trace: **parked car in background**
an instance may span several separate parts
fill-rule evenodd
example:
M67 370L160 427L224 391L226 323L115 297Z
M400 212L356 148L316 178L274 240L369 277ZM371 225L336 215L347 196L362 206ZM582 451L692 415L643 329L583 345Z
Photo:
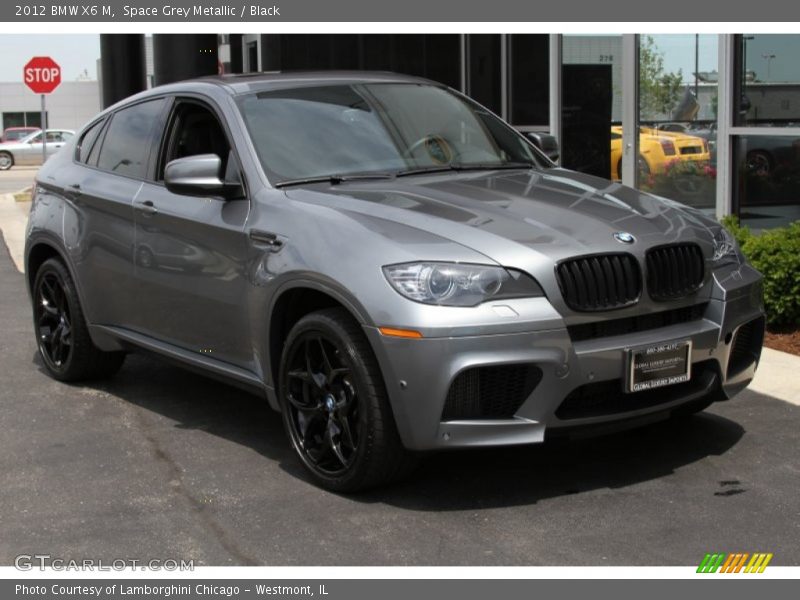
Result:
M387 73L323 72L207 78L152 88L103 111L38 172L28 224L25 263L35 339L43 366L55 380L74 381L113 375L130 350L144 349L248 389L280 413L293 452L318 484L335 491L355 491L391 481L412 469L418 452L541 443L547 436L634 426L693 412L740 393L754 377L764 332L760 274L748 264L728 231L701 211L596 177L556 167L523 135L463 94L425 79Z
M3 143L17 141L41 130L37 127L9 127L4 130L1 138L0 139L0 143Z
M639 170L646 174L655 174L664 172L669 164L674 161L686 161L709 162L710 155L707 141L699 137L671 131L660 131L647 127L640 127L639 148ZM611 179L620 181L622 169L622 126L611 126Z
M659 131L680 133L701 138L707 141L710 157L710 164L716 165L716 140L717 134L716 127L716 123L711 123L707 124L690 122L688 123L669 122L656 124L652 127Z
M8 170L13 166L34 165L42 165L42 132L39 130L17 141L0 144L0 170ZM68 141L73 137L75 132L71 130L48 129L46 135L46 154L48 158L57 152Z

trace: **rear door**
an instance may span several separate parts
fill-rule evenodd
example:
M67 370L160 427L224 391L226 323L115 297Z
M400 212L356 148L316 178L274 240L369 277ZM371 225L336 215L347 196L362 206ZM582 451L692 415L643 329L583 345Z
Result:
M231 200L175 194L169 191L163 183L164 167L169 161L188 156L212 153L219 156L223 163L222 176L241 178L227 126L211 104L200 98L176 98L170 114L153 180L144 183L134 202L135 224L136 328L146 334L195 353L255 371L245 299L247 286L246 263L248 244L243 229L250 205L246 198Z
M160 98L139 103L120 109L104 121L100 121L87 129L78 142L75 159L77 165L64 174L64 195L70 198L76 210L65 218L65 233L82 286L87 316L96 324L131 327L131 312L136 310L134 302L133 262L134 256L134 223L132 203L153 163L162 128L166 99Z

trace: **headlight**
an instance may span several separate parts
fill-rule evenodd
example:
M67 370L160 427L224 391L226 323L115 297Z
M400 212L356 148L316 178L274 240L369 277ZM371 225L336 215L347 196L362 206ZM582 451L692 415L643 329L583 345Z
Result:
M714 234L713 242L714 246L714 252L712 258L713 261L719 261L727 257L737 257L737 245L735 240L731 234L723 227L720 227Z
M519 271L508 270L501 267L450 263L422 262L393 265L383 267L384 274L391 285L402 295L412 300L427 304L453 306L475 306L483 302L494 299L543 296L543 291L537 282L529 276Z

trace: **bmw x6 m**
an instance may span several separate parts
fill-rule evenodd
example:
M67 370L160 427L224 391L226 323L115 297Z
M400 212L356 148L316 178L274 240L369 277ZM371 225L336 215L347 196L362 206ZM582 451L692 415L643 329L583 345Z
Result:
M322 73L237 76L203 79L159 87L127 99L101 113L38 172L27 234L26 265L38 349L50 375L65 382L107 376L119 369L127 352L142 348L251 390L280 413L293 450L316 482L332 490L353 491L387 482L408 471L421 450L541 443L547 436L589 428L615 429L694 412L739 393L751 380L759 359L764 327L760 274L745 262L735 242L717 222L694 209L605 180L556 167L512 127L462 94L427 80L383 73Z

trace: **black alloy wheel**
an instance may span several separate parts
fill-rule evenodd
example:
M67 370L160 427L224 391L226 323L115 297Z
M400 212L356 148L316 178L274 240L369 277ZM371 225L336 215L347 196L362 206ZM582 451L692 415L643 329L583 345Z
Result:
M33 316L37 346L47 371L53 378L63 381L75 381L107 377L115 373L122 365L126 353L122 351L104 351L95 346L90 336L76 289L68 269L59 259L49 258L38 268L32 288Z
M60 279L54 270L46 273L39 279L34 298L34 310L39 346L42 356L50 369L58 371L63 369L68 362L72 351L72 331L70 310L65 291Z
M353 464L361 436L362 423L360 423L357 392L352 380L352 373L336 343L320 332L307 332L294 344L288 364L286 398L290 406L292 434L300 450L315 469L329 476L340 475Z
M397 430L382 376L371 348L361 327L345 309L331 308L311 313L301 318L289 332L282 352L279 381L279 399L285 429L296 454L316 483L329 490L339 492L354 492L381 485L400 478L411 472L416 464L416 457L404 448Z

